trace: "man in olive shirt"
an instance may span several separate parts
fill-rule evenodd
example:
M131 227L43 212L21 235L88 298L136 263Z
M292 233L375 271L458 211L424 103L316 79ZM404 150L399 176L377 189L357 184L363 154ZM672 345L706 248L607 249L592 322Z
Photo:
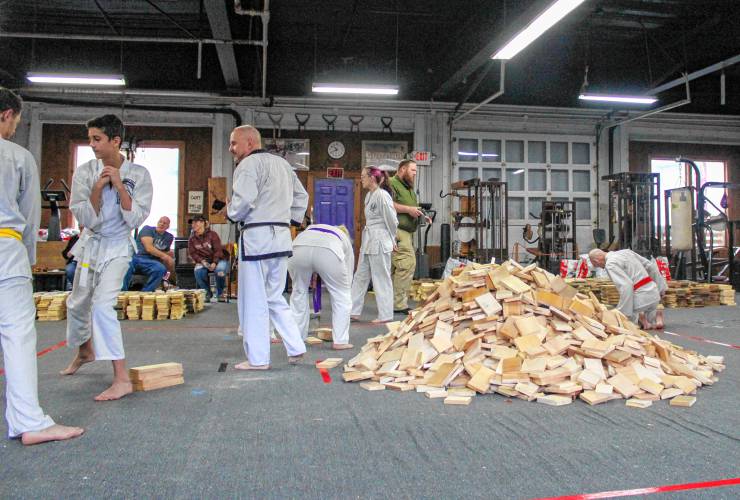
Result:
M392 272L394 295L394 313L405 313L409 311L408 302L408 292L414 274L416 263L415 251L413 245L413 234L418 226L418 218L424 215L418 206L414 185L417 169L416 163L411 160L402 160L399 165L396 174L390 178L390 185L393 195L393 199L398 218L398 226L396 236L398 249L392 253Z

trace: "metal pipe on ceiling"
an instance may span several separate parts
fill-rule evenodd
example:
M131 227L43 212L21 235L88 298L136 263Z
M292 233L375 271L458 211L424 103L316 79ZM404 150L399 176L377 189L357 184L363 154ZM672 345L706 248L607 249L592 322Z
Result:
M241 5L241 0L234 0L234 12L239 15L246 15L261 18L262 26L262 42L259 44L262 48L262 100L266 99L267 67L268 26L270 17L269 4L269 0L264 0L263 10L259 11L251 9L244 9Z
M505 66L506 60L502 59L500 61L500 86L498 91L483 101L467 111L461 115L452 119L453 124L457 122L480 108L485 105L489 103L503 94L505 89Z
M67 34L43 33L17 32L8 32L0 31L0 38L40 39L65 40L96 41L129 42L138 43L195 44L199 43L217 45L221 44L226 45L242 45L259 46L266 45L266 40L225 40L210 38L190 38L168 37L137 36L101 35Z
M672 81L654 88L645 93L649 95L655 95L659 93L682 84L682 83L696 79L714 72L718 71L735 64L740 63L740 54L737 55L704 68L683 76Z

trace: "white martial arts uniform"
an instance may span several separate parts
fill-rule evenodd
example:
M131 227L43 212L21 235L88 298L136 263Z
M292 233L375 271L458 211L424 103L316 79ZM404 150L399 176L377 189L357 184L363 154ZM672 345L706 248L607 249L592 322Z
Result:
M615 285L620 295L620 300L617 309L634 322L638 321L639 313L644 312L650 322L654 322L656 310L661 298L661 293L665 291L667 287L654 259L649 260L630 250L625 250L607 252L605 268L611 280Z
M393 319L393 290L391 276L391 256L396 236L396 230L398 225L397 216L391 196L382 188L367 193L364 206L365 226L363 230L358 267L354 276L351 293L352 299L352 316L359 316L362 312L365 296L367 292L368 284L372 281L378 309L378 321L389 321Z
M67 300L67 339L69 347L76 348L93 337L93 347L96 360L119 360L125 358L120 324L114 307L136 245L132 235L132 230L142 224L150 213L153 191L150 174L145 167L124 160L120 168L120 176L132 200L132 207L129 212L121 207L118 192L109 184L102 189L100 213L96 213L89 199L104 163L99 160L92 160L77 167L74 174L70 204L70 209L80 224L85 226L80 238L71 251L78 263L73 283L73 289Z
M22 236L22 242L13 237L0 237L0 331L0 341L3 348L6 391L6 416L9 438L17 437L26 432L39 431L54 425L54 421L42 411L38 399L35 316L36 310L33 298L31 265L35 263L36 251L36 237L40 221L40 190L37 166L29 151L0 137L0 229L14 231Z
M287 261L292 252L292 244L289 224L303 219L307 207L308 195L287 161L280 157L267 153L263 150L256 150L240 161L233 175L232 199L228 207L228 216L231 220L245 223L240 242L239 273L240 289L245 297L237 302L242 309L240 320L243 326L245 352L251 365L255 366L270 365L270 321L274 325L281 337L289 356L295 356L305 353L306 348L287 302L282 294L287 279Z
M290 299L290 306L303 339L307 338L310 316L309 295L308 291L313 273L317 273L330 294L332 310L332 325L333 343L338 344L349 344L349 326L350 322L352 273L354 268L354 254L351 240L344 232L335 226L320 224L313 224L300 233L293 242L293 256L289 259L288 267L292 282L292 293Z

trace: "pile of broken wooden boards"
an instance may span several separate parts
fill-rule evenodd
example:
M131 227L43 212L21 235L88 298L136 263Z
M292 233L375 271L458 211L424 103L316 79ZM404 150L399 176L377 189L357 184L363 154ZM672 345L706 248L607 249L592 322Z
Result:
M671 399L686 406L699 386L713 384L717 379L714 374L724 369L723 357L699 355L642 331L617 310L608 310L591 294L580 294L561 279L532 265L527 268L509 260L501 265L472 264L446 279L426 301L403 321L388 324L389 333L369 339L358 355L347 362L343 376L347 382L363 381L367 390L386 389L423 392L430 398L444 398L447 404L468 404L474 394L496 393L552 405L569 404L577 397L592 405L615 399L626 399L629 406L645 407L660 399Z
M166 363L136 367L130 369L129 374L135 391L147 391L184 384L183 368L180 363L171 363Z
M330 328L323 327L321 328L317 328L311 331L312 335L308 336L305 340L305 343L311 345L321 344L324 342L333 342L332 329Z
M420 280L413 280L409 289L408 295L411 300L418 302L423 302L436 290L440 282L441 281L430 279L422 279Z

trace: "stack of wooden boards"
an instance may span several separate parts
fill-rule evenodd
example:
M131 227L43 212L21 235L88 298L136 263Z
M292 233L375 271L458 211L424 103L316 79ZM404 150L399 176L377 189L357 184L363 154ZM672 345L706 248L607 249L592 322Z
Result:
M40 321L57 321L66 319L66 299L70 292L38 292L34 294L34 300L36 307L36 318Z
M206 294L205 290L200 289L196 290L183 290L185 297L187 305L187 313L197 313L201 311L205 308L205 304Z
M736 305L734 288L730 284L702 283L695 282L688 280L673 280L666 283L668 287L662 301L663 305L667 308L689 308L709 306ZM608 278L570 278L565 280L570 285L577 289L581 293L587 294L591 291L603 305L617 305L619 301L619 292Z
M358 355L348 361L343 375L345 382L373 381L364 388L377 391L377 384L393 390L425 392L428 398L444 398L447 404L468 404L474 394L496 393L551 405L569 404L577 397L592 405L615 399L627 399L630 406L645 407L657 400L693 395L700 386L713 384L717 379L715 373L725 369L721 356L703 356L675 345L641 330L618 311L607 309L592 293L582 294L562 279L532 265L525 267L509 260L501 265L472 264L445 280L429 298L403 321L388 324L388 333L369 339Z
M135 391L146 391L183 384L184 382L183 369L180 363L171 363L166 363L136 367L130 369L129 374Z
M205 290L171 290L166 292L158 291L153 293L141 292L122 292L118 295L115 309L119 320L151 320L182 319L187 312L196 313L204 310L205 298ZM42 321L66 320L66 299L70 292L38 292L33 294L37 312L37 320Z

